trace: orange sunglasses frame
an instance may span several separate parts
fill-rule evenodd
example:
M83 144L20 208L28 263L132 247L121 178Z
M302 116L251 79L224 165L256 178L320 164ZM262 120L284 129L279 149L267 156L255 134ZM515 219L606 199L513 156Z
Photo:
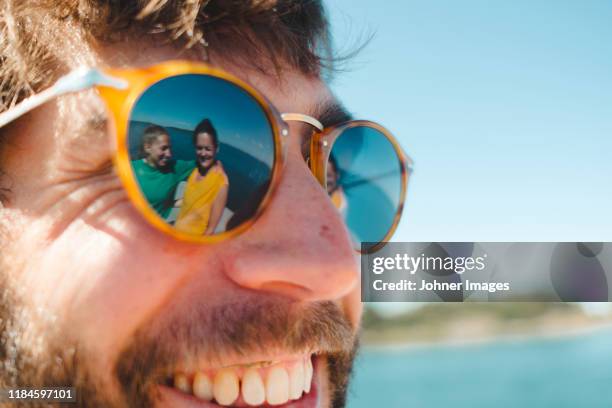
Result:
M184 61L169 61L145 68L103 69L103 73L127 82L127 87L123 89L100 85L95 86L107 106L108 111L113 120L109 121L110 131L116 133L116 152L114 160L118 175L124 186L130 199L148 222L158 229L182 241L205 243L215 243L238 235L248 229L258 218L268 205L279 183L287 145L288 127L286 123L268 100L249 84L223 71L204 64ZM274 161L269 189L253 216L233 229L212 235L196 236L182 232L169 224L153 210L141 192L132 168L127 144L129 119L134 105L142 94L152 85L166 78L186 74L200 74L216 77L240 87L259 103L264 112L273 132L274 142ZM365 126L373 128L384 134L392 144L397 154L401 171L401 182L400 201L392 224L383 240L366 252L372 252L384 246L396 229L402 214L406 195L409 174L412 168L412 162L404 153L396 140L389 131L374 122L366 121L351 121L319 131L314 131L310 149L311 155L310 167L312 172L321 185L326 188L327 163L335 140L344 130L357 126ZM360 247L355 249L363 253Z

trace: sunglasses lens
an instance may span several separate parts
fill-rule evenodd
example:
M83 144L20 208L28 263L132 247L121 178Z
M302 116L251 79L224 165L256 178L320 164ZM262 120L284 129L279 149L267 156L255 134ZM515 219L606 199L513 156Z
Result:
M218 234L236 228L255 215L269 189L275 158L275 146L273 128L266 112L258 101L245 90L230 82L216 77L196 74L188 74L166 78L149 87L135 103L130 117L127 141L131 166L138 189L140 207L145 207L145 215L159 225L164 225L194 237Z
M367 126L357 126L343 130L334 143L328 164L327 177L328 192L334 204L342 214L356 244L365 243L372 243L369 248L365 247L366 251L387 238L388 233L394 225L402 200L402 165L393 143L381 130Z

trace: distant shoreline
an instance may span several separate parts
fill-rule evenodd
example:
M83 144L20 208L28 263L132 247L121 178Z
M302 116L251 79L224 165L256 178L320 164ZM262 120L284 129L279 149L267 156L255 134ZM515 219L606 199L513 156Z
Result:
M453 338L439 339L433 339L430 341L393 341L367 344L362 344L362 350L367 352L372 351L378 352L383 351L405 351L434 348L459 347L466 347L501 342L525 342L539 339L544 340L548 339L550 340L581 336L594 333L599 331L612 330L612 321L606 319L605 321L595 322L589 325L557 330L546 333L531 333L497 334L485 335L475 338L451 339Z

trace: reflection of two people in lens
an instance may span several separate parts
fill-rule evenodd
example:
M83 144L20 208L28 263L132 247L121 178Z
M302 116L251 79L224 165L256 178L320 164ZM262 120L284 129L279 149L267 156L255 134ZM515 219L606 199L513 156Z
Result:
M333 155L330 155L328 163L326 176L327 180L327 191L333 204L343 216L346 214L347 206L347 201L342 187L339 182L340 178L339 168L338 167L337 162Z
M220 162L216 158L219 147L217 133L210 120L204 119L196 127L192 135L197 161L173 159L171 139L167 130L157 125L148 126L143 133L141 149L143 158L133 162L133 167L143 193L148 202L161 217L171 223L175 217L172 210L179 207L174 225L183 232L199 235L212 234L219 223L227 200L228 180ZM177 186L187 180L182 197L177 197Z
M196 156L196 167L188 178L175 226L181 231L195 235L209 235L214 233L220 221L227 202L229 182L221 163L216 157L219 150L219 142L216 130L209 119L204 119L196 127L193 133L193 140Z

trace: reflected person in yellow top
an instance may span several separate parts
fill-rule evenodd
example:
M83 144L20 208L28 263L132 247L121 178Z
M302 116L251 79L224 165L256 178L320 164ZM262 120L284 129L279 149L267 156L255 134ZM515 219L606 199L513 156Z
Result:
M197 166L188 178L178 217L174 226L186 233L197 235L210 235L214 233L220 221L227 202L229 183L221 163L216 157L219 150L219 144L216 130L209 119L204 119L196 127L193 134L193 140L196 151L196 162Z
M339 183L340 175L338 171L337 163L334 157L331 154L328 162L326 175L327 181L327 191L333 204L338 210L342 216L346 216L347 206L347 200L344 191L342 187Z

